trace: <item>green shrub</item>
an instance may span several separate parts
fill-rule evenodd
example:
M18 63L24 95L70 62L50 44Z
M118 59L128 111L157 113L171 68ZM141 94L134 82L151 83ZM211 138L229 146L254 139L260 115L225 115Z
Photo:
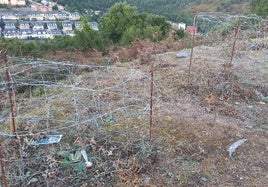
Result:
M181 39L185 37L185 30L183 29L179 29L176 31L176 35L177 35L179 39Z

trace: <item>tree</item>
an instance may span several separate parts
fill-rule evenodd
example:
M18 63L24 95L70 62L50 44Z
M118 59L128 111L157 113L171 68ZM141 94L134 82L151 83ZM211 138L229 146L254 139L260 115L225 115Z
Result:
M143 32L140 28L135 27L137 26L132 26L128 28L124 33L120 41L120 44L124 46L127 45L128 45L136 38L141 38L143 35L142 31Z
M184 38L185 34L185 30L180 28L181 29L176 30L176 35L177 35L179 39Z
M58 11L58 7L59 6L55 5L53 6L52 7L53 12L54 11Z
M5 24L2 18L0 21L0 26L2 32L5 28Z
M158 29L157 33L154 33L157 35L157 39L158 41L163 39L168 36L169 32L171 28L171 25L169 24L164 16L156 15L150 15L147 20L147 21L150 25Z
M30 1L28 0L26 0L25 3L28 7L30 5Z
M19 29L19 24L20 26L19 20L17 20L16 19L15 24L16 29Z
M62 22L60 20L56 19L57 28L59 29L63 29Z
M102 36L100 32L93 30L89 24L87 19L84 17L82 17L82 23L83 21L82 29L81 31L77 30L75 30L76 36L75 34L74 41L74 46L77 46L75 47L83 50L94 49L95 49L103 51L107 45L107 43L106 38Z
M117 3L108 10L108 12L103 15L100 19L100 29L106 37L110 38L113 43L119 43L125 31L129 28L132 23L134 15L137 14L136 9L136 8L129 5L125 2L123 3Z
M131 43L135 38L140 38L144 39L145 38L149 39L153 41L158 41L163 39L168 36L169 30L170 32L171 27L164 16L154 15L149 15L146 13L138 13L136 7L131 6L124 2L125 3L118 3L111 7L100 19L100 30L106 38L110 39L112 43L117 44L123 45L127 45Z
M47 23L44 23L44 26L43 26L46 31L48 28Z

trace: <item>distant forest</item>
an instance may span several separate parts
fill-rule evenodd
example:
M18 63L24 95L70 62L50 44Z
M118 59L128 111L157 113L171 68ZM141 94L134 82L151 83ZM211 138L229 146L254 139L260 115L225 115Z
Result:
M133 6L136 6L139 12L146 12L159 15L162 15L168 18L168 20L179 22L184 22L191 25L193 16L189 13L182 11L185 7L194 5L195 4L203 2L207 2L209 0L153 0L126 0L124 1ZM118 2L123 2L119 0L107 0L103 1L97 0L85 0L81 1L67 0L53 0L67 7L72 10L75 10L81 12L85 12L85 10L93 9L94 10L100 10L104 12L113 5Z
M264 17L268 15L268 0L212 0L214 1L208 0L82 0L84 1L78 0L53 0L73 11L77 11L81 13L86 13L90 10L101 10L103 13L116 3L121 2L126 2L131 5L137 7L139 12L146 12L154 14L166 16L168 20L176 22L184 22L188 25L192 25L193 13L189 13L186 9L190 7L197 7L201 3L206 3L207 10L214 11L212 10L219 11L224 11L230 9L231 13L236 11L231 9L231 5L236 4L251 3L251 10L244 10L248 13L252 12ZM97 20L99 17L94 16L90 19Z

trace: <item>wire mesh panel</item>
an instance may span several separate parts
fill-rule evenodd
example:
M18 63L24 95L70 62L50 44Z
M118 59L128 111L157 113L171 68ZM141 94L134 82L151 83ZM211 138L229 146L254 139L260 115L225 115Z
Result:
M70 167L73 177L70 181L75 180L78 174L84 173L85 169L80 152L83 148L88 150L90 147L99 154L103 154L107 157L106 149L101 150L97 150L93 147L104 146L111 147L110 157L112 154L113 150L127 142L130 136L135 136L143 139L147 132L138 130L137 133L133 133L141 121L146 120L149 107L150 78L146 72L125 67L116 67L80 65L64 62L60 62L48 61L40 59L34 59L14 57L9 57L8 64L8 70L11 81L12 89L12 98L15 104L16 124L17 128L16 133L18 140L12 143L12 139L8 138L13 136L9 128L10 119L9 116L10 112L8 102L5 77L1 77L1 134L4 138L3 146L7 146L10 148L3 155L8 155L12 153L14 157L6 160L6 165L8 180L14 185L23 186L34 185L37 181L41 183L45 181L50 185L62 184L59 179L49 179L42 176L61 171L66 167ZM48 143L50 137L60 135L60 139L54 144ZM7 68L1 67L0 74L3 75ZM115 140L111 140L111 134L116 137ZM128 150L125 150L126 158ZM51 159L51 165L47 159ZM74 158L75 153L79 156ZM35 142L42 142L40 145ZM34 169L36 173L31 173Z
M151 170L156 160L156 154L161 155L160 164L155 167L161 176L168 176L168 181L173 176L163 166L166 151L176 158L172 160L176 171L186 162L185 166L192 174L192 169L203 170L198 167L208 158L214 159L215 154L226 160L223 152L217 147L225 147L226 139L236 137L230 129L237 130L239 125L263 130L267 130L268 74L267 64L268 57L267 20L254 15L242 16L200 13L196 15L197 26L200 30L194 38L192 49L183 49L186 58L177 58L175 51L159 54L146 54L133 62L108 66L83 65L76 63L52 61L41 59L8 56L8 63L6 67L1 50L0 75L0 126L1 145L7 180L10 186L102 186L116 184L116 180L131 181L130 186L138 185L141 181L136 181L137 175L151 175ZM153 131L161 145L148 144L149 118L151 93L153 98L154 108L153 118L154 122ZM14 103L16 134L10 129L11 109L10 103ZM192 50L191 84L187 83L189 64L189 54ZM210 180L204 179L204 186L221 184L216 177ZM147 62L154 61L154 78L152 82L150 71L151 64ZM238 126L229 129L230 119L237 122ZM226 123L217 129L223 118ZM158 51L155 44L153 49L143 51ZM183 171L177 175L184 178ZM163 153L157 152L160 146ZM190 186L194 183L188 183L184 186ZM6 71L10 80L7 82ZM152 85L156 92L150 90ZM265 168L259 167L261 173ZM231 171L226 168L222 172ZM238 119L243 121L238 125ZM229 117L219 118L220 115ZM197 187L202 183L195 183ZM215 164L220 160L214 160Z

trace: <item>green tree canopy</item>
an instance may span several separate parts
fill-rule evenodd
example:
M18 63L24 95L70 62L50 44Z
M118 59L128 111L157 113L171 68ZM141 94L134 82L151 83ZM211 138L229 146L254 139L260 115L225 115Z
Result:
M5 24L3 20L1 18L0 21L0 27L2 31L5 29Z
M85 17L82 18L83 26L81 30L75 30L75 36L57 36L52 40L47 39L43 42L33 41L28 43L24 43L17 39L6 40L0 37L0 43L5 40L13 55L32 55L36 57L41 56L45 50L66 50L70 51L75 50L90 50L95 49L103 52L103 53L107 52L107 49L110 44L114 44L120 46L125 46L131 44L136 38L145 39L149 39L152 41L159 41L168 36L171 27L164 16L145 13L146 12L139 13L136 7L125 3L118 3L111 7L106 14L101 17L99 21L99 30L93 30L89 23L88 19ZM60 20L56 20L57 25L60 30L62 27L62 23ZM4 27L4 22L0 20L0 27ZM47 28L47 24L45 24L43 28Z
M157 40L161 40L168 36L168 34L171 28L171 25L167 22L166 17L158 15L151 15L149 16L148 16L147 20L148 24L155 28L156 28L154 35L157 35Z
M58 7L59 6L55 5L53 6L52 7L53 12L54 11L58 11Z
M117 3L108 10L100 19L100 30L103 34L103 36L110 39L112 43L124 45L130 44L134 38L143 38L141 39L147 38L152 40L157 41L161 40L168 36L169 31L171 27L169 23L167 23L166 18L162 16L156 15L149 15L146 13L138 13L136 7L130 5L125 2L123 3Z
M75 30L76 37L75 35L74 40L74 46L79 49L86 50L91 49L95 49L103 51L105 47L107 44L107 39L101 35L101 33L92 29L87 19L88 18L82 17L82 23L83 21L82 29L81 31L77 30Z
M124 33L133 23L133 18L136 13L137 15L136 8L133 7L124 2L125 3L117 3L108 10L108 12L103 15L100 19L100 29L107 37L111 39L113 43L118 43L122 37Z

